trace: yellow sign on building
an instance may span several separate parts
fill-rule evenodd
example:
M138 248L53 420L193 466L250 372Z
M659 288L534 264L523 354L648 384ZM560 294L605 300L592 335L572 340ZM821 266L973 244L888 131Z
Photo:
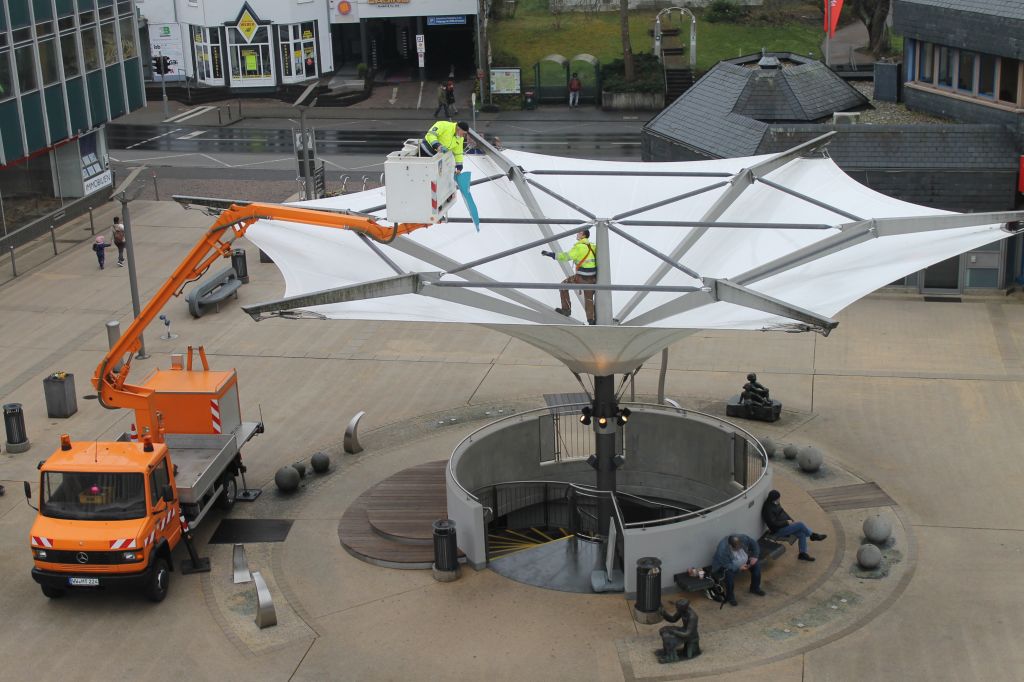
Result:
M240 32L247 42L251 42L255 33L259 27L257 21L247 9L243 11L236 28Z

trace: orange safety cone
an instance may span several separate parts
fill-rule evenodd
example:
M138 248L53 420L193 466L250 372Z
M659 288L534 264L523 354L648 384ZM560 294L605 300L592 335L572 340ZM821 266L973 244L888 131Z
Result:
M132 422L130 429L130 441L134 443L138 443L138 434L136 424Z

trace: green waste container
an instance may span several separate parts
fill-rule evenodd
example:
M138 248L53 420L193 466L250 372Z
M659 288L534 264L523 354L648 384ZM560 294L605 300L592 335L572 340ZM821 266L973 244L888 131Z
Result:
M536 108L536 96L534 90L526 90L523 95L524 99L524 108L528 110L532 110Z

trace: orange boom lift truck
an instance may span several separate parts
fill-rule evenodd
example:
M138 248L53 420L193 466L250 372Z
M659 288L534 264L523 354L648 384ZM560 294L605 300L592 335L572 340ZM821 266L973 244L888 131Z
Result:
M59 449L40 465L38 509L29 537L34 563L32 575L47 597L58 598L71 589L124 585L142 588L153 602L166 597L172 566L171 553L215 504L230 510L238 494L236 476L245 471L239 450L253 435L263 432L263 424L241 420L236 371L211 371L203 347L198 349L198 368L190 346L186 356L172 356L170 370L157 369L139 385L127 382L133 358L141 346L140 335L170 299L181 294L184 286L200 278L218 258L230 256L232 244L258 219L270 219L357 231L381 243L431 223L380 224L373 216L345 211L317 210L282 205L179 198L182 203L197 204L221 214L98 365L92 381L103 407L134 409L139 440L126 435L114 442L76 441L62 434ZM204 570L189 542L191 562L183 562L183 569ZM32 503L31 485L25 482L25 494Z

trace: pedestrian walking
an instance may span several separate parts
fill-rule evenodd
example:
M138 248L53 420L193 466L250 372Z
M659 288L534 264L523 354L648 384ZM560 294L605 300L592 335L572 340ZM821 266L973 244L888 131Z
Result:
M451 116L458 115L458 110L455 103L456 99L455 94L455 84L453 79L450 77L445 86L446 94L446 100L448 107Z
M579 99L582 88L582 84L577 73L573 72L568 85L569 89L569 107L579 107Z
M118 259L117 263L119 267L124 267L125 259L124 257L126 245L126 240L124 226L120 222L119 217L115 216L113 219L113 242L118 251Z
M96 254L99 266L99 269L103 270L105 263L105 249L110 247L110 243L106 243L105 238L101 235L97 235L92 248Z
M447 96L446 82L442 80L439 84L437 91L437 106L433 115L436 119L443 109L446 119L450 119L451 115L449 111Z

